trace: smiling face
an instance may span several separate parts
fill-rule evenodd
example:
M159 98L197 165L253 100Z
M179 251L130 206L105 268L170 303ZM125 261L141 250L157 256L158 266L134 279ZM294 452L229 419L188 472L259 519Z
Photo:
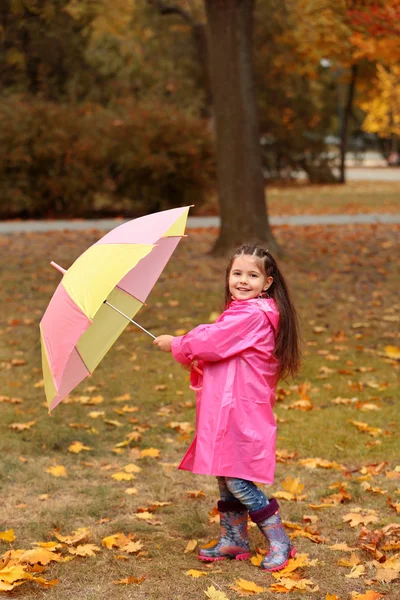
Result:
M233 300L246 300L258 297L264 291L266 291L271 284L273 279L272 277L267 277L263 271L259 259L250 255L239 255L234 260L229 275L229 290Z

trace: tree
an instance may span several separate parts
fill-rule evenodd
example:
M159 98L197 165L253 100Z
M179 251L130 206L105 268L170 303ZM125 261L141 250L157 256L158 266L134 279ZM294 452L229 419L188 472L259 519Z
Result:
M255 92L253 66L253 33L255 0L204 0L209 46L206 54L209 58L207 79L211 82L212 105L216 136L217 172L221 225L220 234L213 250L215 254L224 254L245 240L257 240L268 244L273 250L277 247L269 225L265 197L260 144L260 134ZM185 10L178 4L173 6L161 0L149 0L163 14L179 14L188 21Z

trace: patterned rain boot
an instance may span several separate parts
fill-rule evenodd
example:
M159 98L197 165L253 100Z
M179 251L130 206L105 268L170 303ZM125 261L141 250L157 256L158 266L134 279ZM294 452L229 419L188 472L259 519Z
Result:
M251 556L247 533L247 528L248 512L246 507L238 501L226 501L220 500L218 503L218 510L220 514L220 535L218 540L209 543L201 548L198 554L198 558L203 561L217 561L227 559L243 560L247 559Z
M261 569L268 571L277 571L283 569L288 563L290 558L294 557L296 553L296 549L292 545L284 529L279 512L279 506L277 500L274 498L269 500L269 504L261 510L250 512L250 516L253 522L257 524L260 530L267 539L269 543L269 551L261 563Z

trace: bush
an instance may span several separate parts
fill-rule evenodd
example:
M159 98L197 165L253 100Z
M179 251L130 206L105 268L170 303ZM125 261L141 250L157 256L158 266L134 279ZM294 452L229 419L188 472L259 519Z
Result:
M0 214L1 218L22 217L36 218L69 216L84 217L105 214L123 214L133 216L186 204L201 203L214 178L214 152L212 139L202 122L169 107L156 106L146 107L123 103L111 109L93 105L76 106L55 104L34 99L13 98L0 101Z

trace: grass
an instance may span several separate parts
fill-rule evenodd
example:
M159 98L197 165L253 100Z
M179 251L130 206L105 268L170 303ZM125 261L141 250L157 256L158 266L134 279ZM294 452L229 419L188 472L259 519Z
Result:
M170 357L153 349L149 338L129 325L90 379L83 382L66 401L48 417L42 388L38 323L59 280L59 274L48 266L51 259L67 268L80 253L101 236L96 231L20 235L0 238L2 253L0 335L0 422L2 506L0 532L13 527L17 539L12 545L0 541L0 554L12 547L29 549L32 543L53 540L56 529L67 536L80 527L91 527L90 541L102 549L93 557L78 557L64 563L51 563L43 576L60 582L48 590L29 582L4 595L14 599L99 600L108 597L118 600L180 600L205 598L204 591L212 584L233 600L240 596L228 587L241 577L268 589L274 579L249 563L217 563L208 568L196 560L195 553L183 553L190 538L203 543L217 535L217 525L208 523L208 512L215 504L217 497L214 479L176 470L193 434L171 428L171 422L194 423L194 395L188 388L187 374ZM348 554L331 550L330 545L340 541L357 548L361 527L351 528L342 518L356 506L375 510L379 521L368 526L372 531L400 519L388 502L399 503L399 479L389 478L399 463L398 408L396 404L398 362L385 357L385 347L398 345L398 227L383 225L349 227L275 228L275 234L287 253L280 264L291 286L300 317L304 344L304 367L297 379L281 384L276 413L279 420L278 450L295 454L277 465L275 485L264 488L268 495L282 490L281 483L289 476L300 481L307 497L298 501L280 500L284 520L304 526L304 514L319 517L313 528L324 540L319 545L304 537L294 539L298 551L320 561L317 566L305 568L302 575L320 587L318 592L288 592L287 600L308 599L324 600L328 592L343 600L351 599L351 592L373 589L389 600L396 600L396 583L375 582L371 554L358 547L357 554L367 570L359 580L344 577L351 570L336 563ZM206 255L216 237L213 230L190 233L189 239L183 240L138 316L139 322L155 334L179 333L209 319L212 312L221 309L225 261ZM101 539L118 532L135 534L144 544L141 554L120 559L121 551L102 548ZM328 509L311 508L337 490L330 487L337 482L345 486L351 498ZM149 507L154 501L171 502L154 513L161 523L153 526L136 518L138 509ZM299 461L316 457L341 464L343 470L304 467ZM111 476L133 462L143 469L130 481L117 481ZM348 421L364 422L381 431L375 436L360 431ZM78 440L92 449L78 454L68 453L68 446ZM64 465L68 476L56 478L45 470L54 465ZM112 582L130 576L146 578L141 584L116 585ZM141 450L152 447L160 450L160 458L140 458ZM116 446L135 430L138 439L116 452ZM36 421L30 429L18 432L9 428L10 424ZM252 546L265 546L257 529L250 528ZM311 410L304 411L290 406L301 399L311 401ZM197 579L184 575L189 568L207 571L207 575ZM362 489L363 479L386 493L373 493ZM94 406L80 402L100 396L103 402ZM337 398L358 399L348 404L331 403ZM275 598L277 594L267 591L254 598ZM202 497L189 497L190 490L204 491ZM92 411L104 411L105 417L91 418ZM134 496L124 493L129 486L138 489ZM136 412L125 412L124 406L139 408ZM287 200L296 192L285 190Z
M339 185L312 185L302 182L278 185L272 184L266 188L266 195L268 208L270 216L300 215L378 213L400 213L400 182L368 182L350 181L345 186ZM212 196L206 204L197 210L196 214L209 215L219 214L216 196Z

